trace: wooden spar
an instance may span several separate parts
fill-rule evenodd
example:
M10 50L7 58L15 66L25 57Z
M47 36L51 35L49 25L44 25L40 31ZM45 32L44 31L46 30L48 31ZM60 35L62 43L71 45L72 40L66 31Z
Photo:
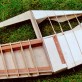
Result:
M38 38L42 38L42 36L39 28L34 16L31 10L30 13L31 22L33 26L35 33L37 37Z
M46 14L48 19L51 26L54 33L55 35L56 33L56 31L55 31L52 23L48 15L47 14L48 13L44 13Z
M49 57L48 53L46 49L45 44L40 31L39 29L39 35L41 35L40 37L43 43L43 48L45 51L47 60L49 64L50 70L49 71L51 72L53 70L52 67ZM37 30L39 28L36 20L35 19L34 15L33 14L33 12L31 12L33 16L32 16L34 21L35 21L35 23L37 27ZM53 73L48 73L51 74ZM50 22L50 24L51 24L51 23ZM36 28L36 27L35 26L35 28ZM54 29L53 28L53 30L54 30Z

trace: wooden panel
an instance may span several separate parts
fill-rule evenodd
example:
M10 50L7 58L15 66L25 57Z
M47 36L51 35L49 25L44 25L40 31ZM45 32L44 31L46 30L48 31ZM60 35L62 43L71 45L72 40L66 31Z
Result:
M65 35L68 43L71 50L74 61L76 65L76 66L82 64L82 55L79 48L79 45L78 45L74 35L73 32L69 32L71 33L66 33Z
M28 68L34 68L34 66L31 56L29 49L24 49L24 53L26 60Z
M44 67L49 66L46 56L46 55L42 46L37 47L33 48L34 55L36 62L36 63L38 67Z
M25 65L21 54L21 50L16 50L18 51L14 51L15 57L16 55L16 60L18 65L18 69L24 69L25 67Z
M62 64L65 64L66 63L61 49L59 42L56 35L54 37L54 41L59 54Z
M4 52L4 56L7 67L7 69L15 69L14 63L12 57L11 53L12 54L11 52L6 52L5 54Z
M75 34L80 47L81 51L82 54L82 30L78 30L73 32L75 33Z
M59 36L58 34L57 36L58 40L63 53L63 55L65 59L68 69L73 68L71 67L75 67L75 63L72 56L70 49L64 35Z
M66 68L66 64L62 64L62 63L57 50L56 45L55 45L53 37L48 37L50 38L44 38L44 42L47 49L48 53L52 66L54 72L61 71L59 70L64 70Z

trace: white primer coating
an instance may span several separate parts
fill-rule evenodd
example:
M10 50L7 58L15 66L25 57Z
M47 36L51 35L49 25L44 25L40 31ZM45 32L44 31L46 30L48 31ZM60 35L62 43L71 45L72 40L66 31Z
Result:
M67 43L65 39L65 36L63 35L59 36L57 36L59 43L63 53L63 55L65 59L68 69L69 69L73 67L75 67L75 62L74 64L73 58L71 54L70 50Z
M79 44L78 46L77 41L72 31L69 32L71 33L65 33L66 38L72 53L73 59L74 57L74 61L76 65L76 66L82 64L82 55L80 51Z
M44 42L47 49L50 60L52 65L53 69L54 72L65 69L67 67L66 64L62 64L61 60L58 53L57 49L54 42L53 37L49 37L51 38L44 38Z
M80 30L74 31L75 34L80 47L81 51L82 54L82 29Z
M63 14L63 10L58 11L56 10L35 10L31 11L33 12L35 19L39 19L44 18L48 16L50 17L55 16L56 13L56 16L60 16L64 15L65 12L66 15L77 14L82 14L82 11L64 11L64 12ZM55 11L55 15L54 13Z

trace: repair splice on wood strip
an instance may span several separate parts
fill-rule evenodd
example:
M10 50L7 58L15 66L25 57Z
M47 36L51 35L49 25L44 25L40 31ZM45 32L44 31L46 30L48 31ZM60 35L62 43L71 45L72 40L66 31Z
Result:
M54 74L61 71L72 68L81 64L82 64L82 36L81 38L82 32L82 24L78 19L78 17L82 16L82 11L64 11L46 10L31 10L33 11L28 11L24 13L9 19L2 22L0 22L0 28L21 22L28 20L32 21L31 22L37 38L38 39L23 41L11 43L3 44L0 45L0 79L16 78L25 77L33 77L43 75L49 75ZM51 25L51 29L52 29L54 34L48 36L42 37L42 35L39 28L38 24L44 21L45 20L49 20L49 24ZM56 21L60 27L61 33L56 33L56 32L51 20ZM65 22L66 20L69 26L70 30L64 32L61 25L61 22ZM69 20L74 19L75 17L76 21L77 19L78 25L73 29L71 24Z

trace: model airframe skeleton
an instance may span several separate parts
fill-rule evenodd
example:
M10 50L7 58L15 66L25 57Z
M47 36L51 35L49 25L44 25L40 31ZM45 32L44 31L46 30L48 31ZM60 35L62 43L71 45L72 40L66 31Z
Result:
M12 43L2 44L0 47L0 77L1 79L10 78L30 77L35 76L44 75L48 75L54 73L55 73L68 69L72 68L78 65L82 64L82 37L81 39L82 31L82 25L78 19L78 17L82 16L82 11L67 11L45 10L31 10L33 11L28 11L24 13L9 19L2 22L0 22L0 28L11 25L22 22L28 20L32 21L31 22L36 35L37 39L24 41ZM47 36L43 37L42 36L41 32L40 32L38 24L44 21L45 20L49 20L49 22L53 31L54 34L52 35ZM62 33L56 33L55 28L53 25L51 20L56 21L59 25L61 32ZM69 31L65 31L64 33L62 26L61 27L61 22L65 22L66 20L68 24L70 29ZM69 20L74 19L75 17L78 23L78 26L77 26L74 28L73 29Z

